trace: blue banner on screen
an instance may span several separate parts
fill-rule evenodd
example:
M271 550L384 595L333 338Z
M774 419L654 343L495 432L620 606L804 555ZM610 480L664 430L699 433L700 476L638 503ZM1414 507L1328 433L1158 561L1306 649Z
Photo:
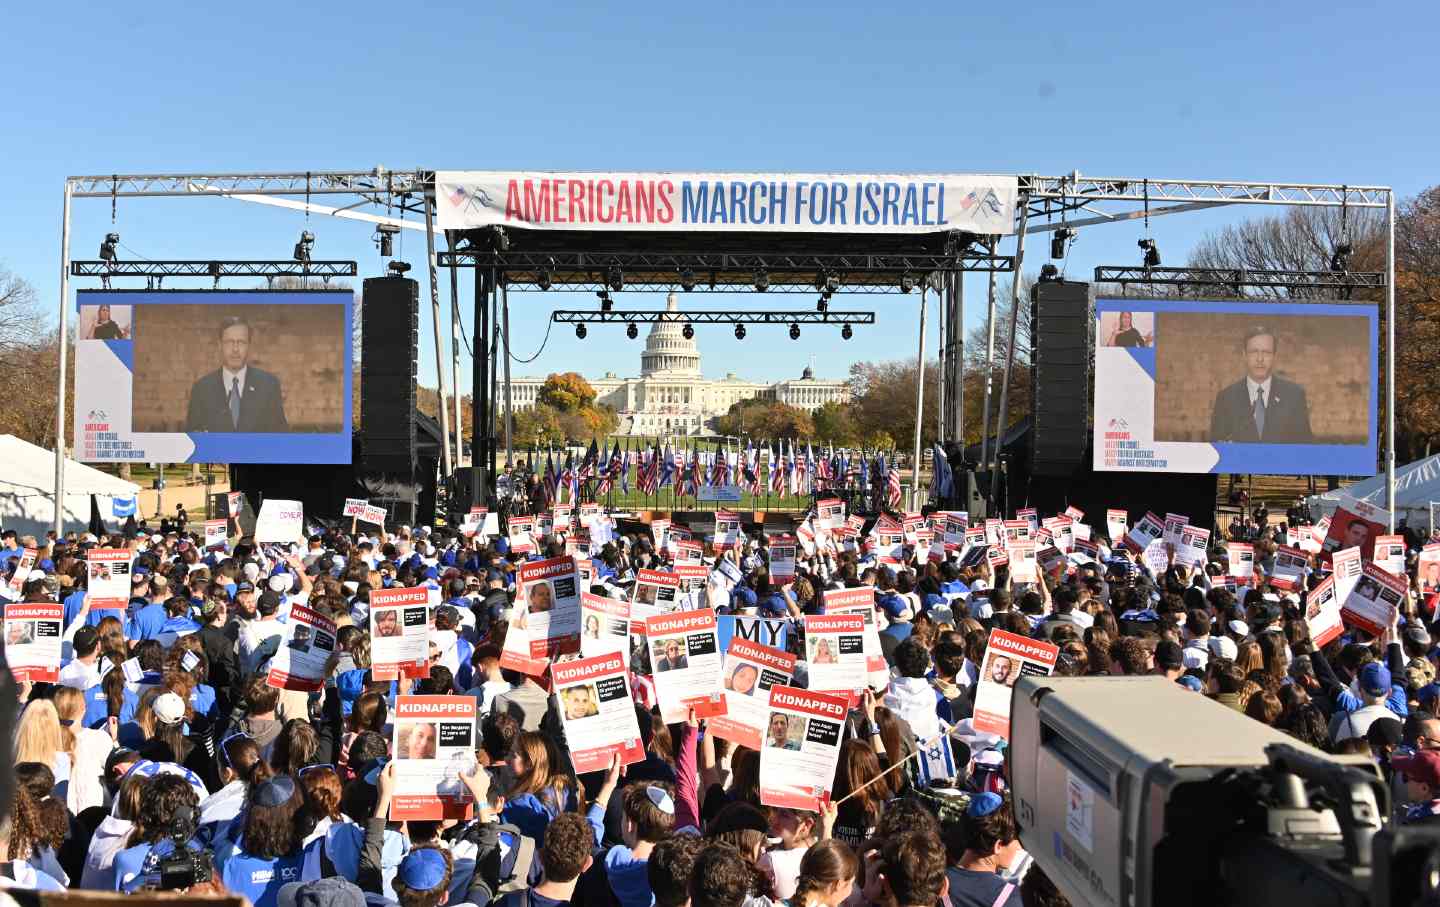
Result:
M1371 475L1376 469L1378 316L1373 303L1279 303L1197 300L1103 299L1096 299L1094 469L1145 472Z
M351 334L353 291L101 291L79 291L75 395L75 451L78 459L91 462L240 463L349 463L351 459Z

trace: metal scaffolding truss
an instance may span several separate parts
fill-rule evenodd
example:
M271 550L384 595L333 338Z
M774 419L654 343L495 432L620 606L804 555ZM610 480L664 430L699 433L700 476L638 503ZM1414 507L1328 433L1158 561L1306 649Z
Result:
M1098 266L1094 272L1094 282L1099 283L1116 283L1126 286L1133 284L1208 287L1220 287L1237 291L1247 288L1278 288L1292 291L1378 289L1385 288L1386 276L1381 272L1262 270L1186 267Z
M1133 177L1082 177L1078 172L1062 176L1019 176L1019 191L1031 200L1058 199L1087 203L1096 201L1191 202L1349 207L1362 208L1386 208L1392 191L1388 187L1314 184L1261 181L1227 181L1160 179Z
M715 252L676 253L643 251L608 252L604 253L463 249L437 252L437 266L495 268L503 286L563 291L594 292L617 288L611 278L616 269L624 290L754 291L760 274L768 291L785 293L844 292L860 293L911 292L928 276L965 271L1013 271L1013 256L994 256L983 250L969 250L954 255Z
M847 324L870 325L875 323L875 312L822 312L814 310L790 311L729 311L723 312L633 311L613 310L609 311L557 310L552 313L551 320L556 323L599 323L610 324L633 323L728 324L732 325L745 324Z
M156 278L177 277L218 278L237 277L258 277L271 278L279 276L314 277L325 279L333 277L352 277L358 274L357 262L335 260L300 262L289 260L260 261L178 260L156 261L87 261L71 261L70 275L77 277L137 277Z
M398 205L401 196L415 197L415 210L419 210L419 200L433 183L433 173L424 170L393 171L378 167L369 171L321 171L233 174L119 174L70 177L67 182L73 198L188 197L212 195L298 196L313 195L355 195L369 200L390 199Z

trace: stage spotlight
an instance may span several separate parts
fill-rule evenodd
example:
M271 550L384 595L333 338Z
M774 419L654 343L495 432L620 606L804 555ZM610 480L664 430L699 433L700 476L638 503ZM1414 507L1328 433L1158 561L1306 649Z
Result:
M496 225L491 227L492 233L492 240L494 249L503 252L508 250L510 246L510 240L508 234L503 227Z
M627 339L633 340L638 337L638 326L632 322L627 325L626 332Z
M681 332L684 339L689 340L693 339L695 333L693 326L688 323L686 323L683 327Z
M1144 250L1143 267L1148 269L1160 266L1161 260L1157 245L1153 239L1142 239L1137 241L1138 247Z
M915 287L916 283L914 276L907 271L900 276L899 286L902 293L911 293Z
M828 311L829 297L828 295L821 295L817 301L817 311L823 313Z
M746 327L742 324L736 324L734 327L734 335L737 340L743 340L746 335Z
M1060 280L1059 273L1059 269L1053 264L1048 263L1042 266L1039 277L1039 282L1054 282Z
M609 312L613 310L613 301L608 292L602 290L596 294L599 298L602 312Z
M607 277L606 282L610 289L619 292L623 287L624 283L623 272L621 268L617 266L611 266L607 271Z
M768 272L762 268L755 270L753 277L753 284L756 291L761 292L767 291L770 285L770 280Z
M402 260L392 260L387 267L392 276L401 277L411 269L411 264Z
M801 332L799 325L795 323L792 323L789 328L789 337L793 340L799 340Z
M577 339L583 340L587 335L587 329L585 323L577 323L575 326L575 332Z
M537 275L537 285L543 291L549 291L553 285L553 277L551 272L547 269L541 269Z
M679 275L680 285L685 292L690 292L694 290L697 284L694 270L689 268L685 268L680 271Z
M1337 273L1344 273L1348 272L1349 266L1349 258L1353 251L1352 245L1348 243L1342 243L1337 245L1332 255L1330 263L1330 271Z
M850 324L846 324L842 326L841 334L842 340L850 340L853 336L853 330Z
M833 294L839 287L839 277L824 270L817 275L816 285L816 289L827 295Z
M118 261L117 248L120 241L120 235L114 231L106 234L105 238L102 242L99 255L100 259L113 264Z
M393 256L393 237L401 231L399 227L389 224L382 224L377 226L374 238L378 245L380 256L387 258Z
M1051 242L1050 255L1051 259L1063 259L1066 254L1066 242L1075 236L1075 232L1067 227L1061 227L1053 233Z
M299 240L295 245L292 254L292 258L296 261L307 263L311 261L311 253L315 240L315 235L308 231L302 231Z

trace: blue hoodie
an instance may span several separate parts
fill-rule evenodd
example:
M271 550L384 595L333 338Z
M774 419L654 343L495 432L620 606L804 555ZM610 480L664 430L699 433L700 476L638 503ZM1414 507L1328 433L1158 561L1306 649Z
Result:
M306 855L304 851L293 855L275 858L264 858L250 855L242 850L233 853L225 863L221 878L230 893L245 896L254 907L276 907L278 893L282 885L294 882L311 880L302 878Z
M156 638L161 632L168 619L164 606L158 603L152 603L136 609L132 618L125 622L124 633L127 639L136 640L146 640Z

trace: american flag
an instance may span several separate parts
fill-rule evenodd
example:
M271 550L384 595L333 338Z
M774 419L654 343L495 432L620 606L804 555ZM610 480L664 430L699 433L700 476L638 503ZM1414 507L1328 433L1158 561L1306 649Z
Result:
M888 472L887 487L887 495L888 503L891 508L897 508L901 503L903 496L900 475L896 462L892 462Z
M723 447L718 449L711 474L710 484L717 487L729 484L729 470L725 451Z
M754 445L752 441L748 441L744 459L743 476L744 482L752 496L758 495L762 488L759 473L758 450Z
M553 505L556 501L559 480L555 468L553 456L553 452L547 451L547 463L544 474L543 485L547 506Z
M624 452L621 464L620 480L622 493L628 493L632 460L631 448L627 438L627 446Z
M780 494L784 488L784 474L779 453L776 448L772 445L769 452L769 474L771 493Z
M681 482L678 493L682 496L698 497L698 492L700 485L700 474L701 470L698 449L692 449L690 456L690 462L681 468Z
M570 502L575 504L575 480L573 464L573 453L567 450L565 463L560 472L557 486L559 490L568 490L570 494Z
M592 443L589 449L582 459L578 475L578 480L583 481L595 476L599 459L599 451L597 442L592 437Z
M807 492L807 481L810 464L808 454L804 455L799 454L792 443L792 452L794 463L794 476L792 480L792 493L802 494Z

